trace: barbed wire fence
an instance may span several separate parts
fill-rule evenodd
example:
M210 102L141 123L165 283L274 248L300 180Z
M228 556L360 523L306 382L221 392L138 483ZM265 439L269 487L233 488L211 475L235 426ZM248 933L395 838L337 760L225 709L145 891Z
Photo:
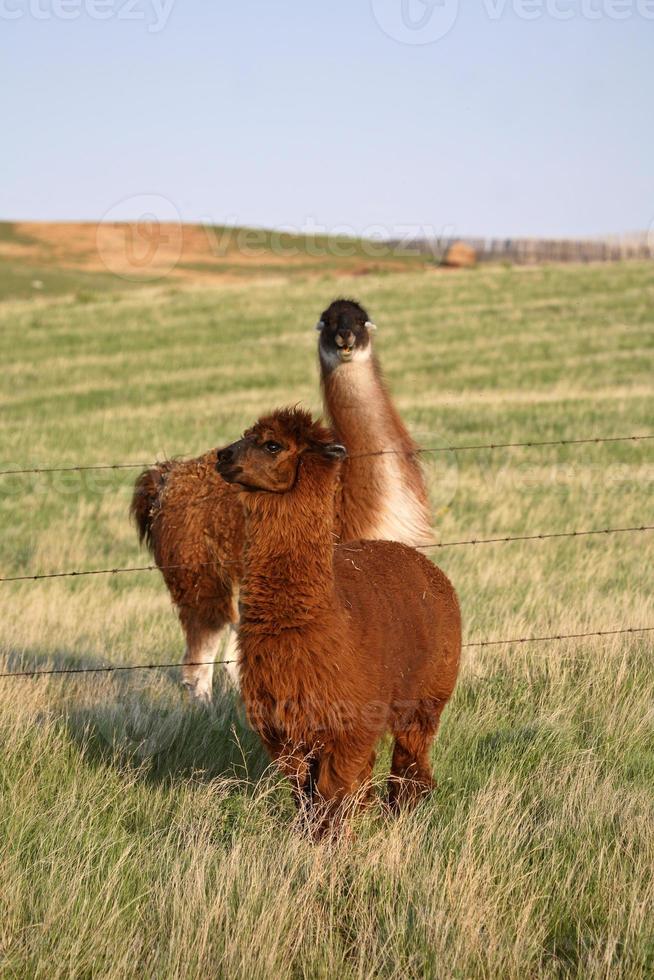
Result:
M641 532L654 530L654 525L642 525L638 526L541 533L528 535L503 536L442 542L433 542L416 546L420 550L443 549L453 547L472 546L505 543L547 540ZM214 561L160 565L155 564L97 569L64 571L20 575L16 576L0 577L0 583L37 581L62 578L76 578L88 576L113 575L142 572L177 570L185 570L204 567L241 564L240 560L212 560ZM343 542L342 546L355 554L357 549L352 547L352 542Z
M592 445L654 441L654 434L635 434L626 436L587 437L555 440L532 440L521 442L496 442L484 444L468 444L421 448L414 451L387 449L349 455L351 459L400 454L421 454L478 451L493 451L505 449ZM654 525L644 524L633 526L544 532L533 534L509 535L448 541L436 541L417 546L422 550L426 550L520 542L531 542L646 532L654 530ZM65 578L73 578L183 569L240 564L240 561L225 560L160 566L156 564L95 569L80 569L8 576L0 576L0 583L22 583ZM464 649L483 649L488 647L558 642L567 640L643 634L654 631L654 626L636 626L571 633L555 633L546 635L481 640L463 644ZM61 668L15 671L0 673L0 679L89 674L168 669L180 667L179 663L157 664L111 665L97 667ZM0 477L37 474L110 470L143 469L157 464L130 462L124 463L21 467L0 470ZM234 664L236 660L213 660L189 664L185 666L209 666Z
M572 633L553 634L542 636L532 636L504 639L499 639L462 643L462 649L481 648L503 645L519 645L601 637L629 634L640 634L654 631L654 626L645 626ZM93 667L65 668L57 668L0 673L0 679L48 676L90 674L169 669L180 667L180 662L173 663L122 665L112 665ZM185 662L185 667L233 665L237 663L237 659Z
M533 440L521 442L496 442L484 444L472 444L450 445L435 447L419 447L415 450L393 449L385 449L362 453L349 454L348 459L368 458L383 455L423 455L456 452L477 451L496 451L502 449L556 447L609 444L614 443L635 443L649 441L654 441L654 434L637 434L635 435L599 437L587 437L572 439L548 440ZM0 471L0 477L18 475L137 469L146 469L159 464L155 462L133 462L55 466L40 466L4 469ZM182 453L172 458L178 462L193 462L193 457L189 454Z

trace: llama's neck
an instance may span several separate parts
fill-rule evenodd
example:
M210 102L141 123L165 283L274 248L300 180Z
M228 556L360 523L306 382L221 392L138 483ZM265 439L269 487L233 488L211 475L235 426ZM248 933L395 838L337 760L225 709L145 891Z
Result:
M351 361L334 367L321 359L321 371L325 408L339 439L347 446L349 457L343 469L342 505L340 509L340 534L343 539L372 538L396 540L412 545L424 544L432 538L428 500L422 472L413 452L416 448L393 403L382 377L378 362L368 347Z
M397 412L382 377L377 359L369 346L364 350L356 353L352 361L334 367L321 360L321 375L325 408L339 437L345 441L350 452L374 452L385 448L408 449L413 448L412 440Z
M245 501L246 528L245 571L240 594L240 631L244 638L253 633L277 636L285 630L297 630L314 623L336 606L333 569L334 547L334 498L337 482L337 467L312 458L309 462L302 461L296 487L286 494L254 494Z

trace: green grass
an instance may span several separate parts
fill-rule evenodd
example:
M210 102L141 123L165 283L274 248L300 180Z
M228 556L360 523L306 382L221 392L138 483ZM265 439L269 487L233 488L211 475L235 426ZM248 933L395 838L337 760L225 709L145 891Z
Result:
M130 287L129 283L118 279L108 273L58 269L50 265L15 262L3 262L0 266L0 301L8 298L17 299L27 299L42 293L49 297L56 296L73 295L76 301L82 303L92 301L98 295L114 291L123 291Z
M4 977L234 976L239 977L646 977L654 975L654 643L646 634L469 651L433 754L439 789L418 811L395 822L374 813L336 846L311 846L296 832L288 790L270 769L234 695L218 686L212 711L203 713L186 705L174 670L0 682L0 974ZM654 268L648 264L441 272L245 283L197 291L160 287L94 295L7 299L0 304L0 357L2 361L1 466L148 461L164 454L193 454L232 439L263 410L297 400L319 410L314 322L335 294L355 295L369 307L379 326L378 352L403 415L424 446L652 432ZM641 443L448 454L425 458L438 536L444 539L652 523L653 447ZM460 592L467 640L654 624L651 532L634 535L450 549L436 556ZM171 662L181 658L182 638L158 572L0 586L0 669ZM134 471L4 477L0 481L0 575L143 563L126 514Z

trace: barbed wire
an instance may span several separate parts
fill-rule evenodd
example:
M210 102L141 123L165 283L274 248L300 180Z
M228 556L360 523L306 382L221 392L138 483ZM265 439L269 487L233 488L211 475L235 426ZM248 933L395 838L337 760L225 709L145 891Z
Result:
M500 443L456 445L430 448L418 448L413 452L402 450L383 450L376 452L354 454L349 458L361 458L369 456L392 454L417 454L440 453L467 451L493 451L502 449L523 448L533 448L559 446L575 446L587 444L597 444L648 441L654 440L654 435L634 435L632 436L597 437L556 440L533 440L525 442L510 442Z
M502 536L487 538L443 542L417 546L418 549L446 548L451 547L527 541L546 540L561 538L567 538L637 532L654 530L654 525L640 525L642 526L610 528L587 530L576 530L564 532L553 532L524 535Z
M185 667L210 666L225 666L238 663L237 659L219 661L183 662L157 664L111 665L99 667L53 668L37 670L15 671L0 673L0 679L48 676L108 673L143 670L158 670ZM488 640L466 643L462 644L462 649L483 648L501 645L521 645L531 643L553 642L569 640L644 633L654 631L654 626L643 626L573 633L563 633L550 635Z
M642 532L654 530L654 524L638 526L542 533L527 535L503 536L431 543L416 546L421 550L442 549L453 547L485 545L489 544L548 540L628 533ZM165 565L160 566L156 564L86 570L79 570L29 574L14 576L0 577L0 583L35 581L51 579L106 575L115 575L128 573L190 569L214 566L241 565L243 561L239 560L223 560ZM361 550L351 546L357 542L343 542L343 546L349 551L356 553Z
M654 434L601 437L591 437L555 440L531 440L523 442L500 442L484 444L468 444L421 448L414 450L388 449L352 454L348 458L354 459L388 455L408 455L473 451L493 451L502 449L550 447L555 446L576 446L588 444L599 444L650 441L654 440ZM132 469L145 469L158 465L156 462L132 462L128 463L93 464L47 467L29 467L0 470L0 477L15 475L40 474L71 472L104 471ZM174 458L180 462L192 462L194 457L185 460L180 457L188 454L181 454Z
M625 634L634 634L654 631L654 625L645 627L629 627L614 629L575 633L566 633L505 639L480 641L463 644L463 648L484 648L497 645L513 645L529 643L551 642L592 637L601 637Z

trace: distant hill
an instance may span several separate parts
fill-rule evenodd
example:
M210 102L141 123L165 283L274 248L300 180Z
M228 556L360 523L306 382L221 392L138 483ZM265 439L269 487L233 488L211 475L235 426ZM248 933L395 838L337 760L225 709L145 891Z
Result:
M218 281L305 276L358 275L383 272L392 273L433 266L433 257L426 255L407 255L394 245L352 238L298 235L271 230L194 225L157 224L0 222L0 298L33 296L43 292L49 294L129 288L134 284L167 281L177 284L210 284Z

